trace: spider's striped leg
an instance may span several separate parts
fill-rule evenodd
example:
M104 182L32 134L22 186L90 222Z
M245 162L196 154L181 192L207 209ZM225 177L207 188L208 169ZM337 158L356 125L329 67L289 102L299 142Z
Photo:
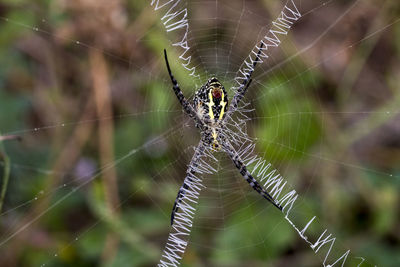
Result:
M174 77L170 68L169 64L166 50L164 48L164 55L167 68L169 75L173 85L173 88L174 92L183 108L188 115L195 120L198 125L203 126L203 123L197 114L192 106L184 96L181 90L177 81Z
M181 90L177 81L174 77L170 68L170 67L167 55L166 49L164 49L164 55L167 68L169 75L173 85L173 90L179 101L187 113L190 114L191 112L192 111L188 110L188 106L190 106L190 105L184 96Z
M245 79L240 86L237 92L233 98L229 108L229 113L233 112L237 107L244 96L252 80L251 79L252 74L256 66L260 59L260 55L264 44L265 43L261 42L256 58L253 62L252 68L249 72Z
M201 141L195 150L195 152L188 166L188 168L186 172L186 176L182 186L180 188L173 206L171 216L171 225L173 224L175 215L179 208L179 204L180 204L185 195L186 191L190 189L190 185L194 183L193 179L196 179L195 175L197 171L195 171L199 164L199 161L204 154L205 148L205 147L202 141Z
M241 175L243 176L253 189L270 202L276 207L280 210L282 211L282 206L279 205L269 193L264 190L262 186L258 183L247 169L247 168L240 158L238 154L231 145L228 144L223 146L225 151L229 156L238 170L239 170Z

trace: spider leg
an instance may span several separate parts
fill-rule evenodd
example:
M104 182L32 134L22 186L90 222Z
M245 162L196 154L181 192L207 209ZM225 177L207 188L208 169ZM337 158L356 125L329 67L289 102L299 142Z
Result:
M189 107L186 107L190 105L184 96L181 90L177 81L174 77L170 68L170 67L167 55L166 49L164 49L164 55L167 68L169 75L173 85L173 90L179 101L185 110L186 112L190 114L192 112L187 108Z
M261 42L256 58L253 62L252 68L246 77L246 78L242 83L239 88L232 101L229 108L230 113L236 109L241 100L244 96L252 80L251 77L254 70L256 66L260 59L260 55L264 44L265 43Z
M202 141L201 141L195 150L195 152L188 166L188 168L186 172L186 176L182 186L180 188L173 206L171 214L171 225L173 225L175 214L178 210L179 209L179 205L184 197L187 190L190 189L190 185L195 181L192 180L197 178L195 176L196 172L195 170L201 157L204 155L205 147Z
M203 129L204 125L204 124L197 114L192 106L184 96L181 90L177 81L174 77L170 68L170 67L167 55L166 49L164 49L164 55L167 69L171 80L173 85L173 90L179 101L185 111L191 118L195 120L196 124L201 128L199 129Z
M253 189L259 193L259 194L270 202L276 207L280 210L284 209L277 203L276 202L272 196L266 191L264 189L259 183L251 174L247 169L246 165L243 163L238 154L231 145L223 145L224 149L231 159L236 167L240 172L240 173Z

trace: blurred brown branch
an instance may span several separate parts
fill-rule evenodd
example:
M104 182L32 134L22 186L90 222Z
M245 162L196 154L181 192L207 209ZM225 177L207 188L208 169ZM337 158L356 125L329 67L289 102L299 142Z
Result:
M90 54L91 74L93 82L93 86L97 115L99 119L99 128L98 145L100 152L100 161L102 166L106 166L114 162L114 129L113 122L112 101L111 90L109 84L109 76L106 63L103 54L97 50L91 50ZM102 172L102 176L106 202L112 215L116 216L119 208L119 201L116 168L112 165ZM111 262L117 252L119 240L118 236L112 233L108 233L107 238L102 257L104 262Z

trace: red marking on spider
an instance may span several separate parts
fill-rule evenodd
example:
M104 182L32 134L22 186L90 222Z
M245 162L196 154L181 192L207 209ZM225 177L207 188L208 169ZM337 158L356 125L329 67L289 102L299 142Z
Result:
M220 99L222 95L222 93L220 89L215 88L212 92L213 98Z

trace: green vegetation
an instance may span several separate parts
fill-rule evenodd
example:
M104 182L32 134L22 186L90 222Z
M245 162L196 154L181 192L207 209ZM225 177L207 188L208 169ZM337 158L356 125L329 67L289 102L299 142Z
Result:
M0 5L0 129L3 136L17 135L23 137L21 142L0 140L0 266L149 266L154 266L159 260L170 229L170 211L200 135L182 111L173 93L161 52L167 47L171 66L186 95L191 96L200 82L190 77L178 60L180 53L171 43L180 38L179 33L167 34L160 21L161 12L154 12L149 1L55 1L3 0ZM255 140L257 153L272 163L300 195L295 215L309 219L316 214L319 223L338 238L339 247L380 266L397 266L400 261L399 208L400 170L399 89L400 23L390 24L400 17L398 4L388 2L382 6L379 1L360 1L353 10L343 1L335 1L323 7L313 1L301 1L308 14L291 30L279 49L271 50L270 58L256 70L253 82L245 98L250 104L248 132ZM190 242L181 266L320 266L323 259L309 248L279 213L252 191L227 158L217 153L219 174L205 177L205 187L200 198ZM274 18L281 7L281 1L260 1L226 1L218 1L218 13L214 2L188 1L191 30L189 39L192 49L193 63L204 81L209 75L217 74L228 89L233 83L233 76L261 34L260 30ZM335 22L345 11L350 11L342 20Z

